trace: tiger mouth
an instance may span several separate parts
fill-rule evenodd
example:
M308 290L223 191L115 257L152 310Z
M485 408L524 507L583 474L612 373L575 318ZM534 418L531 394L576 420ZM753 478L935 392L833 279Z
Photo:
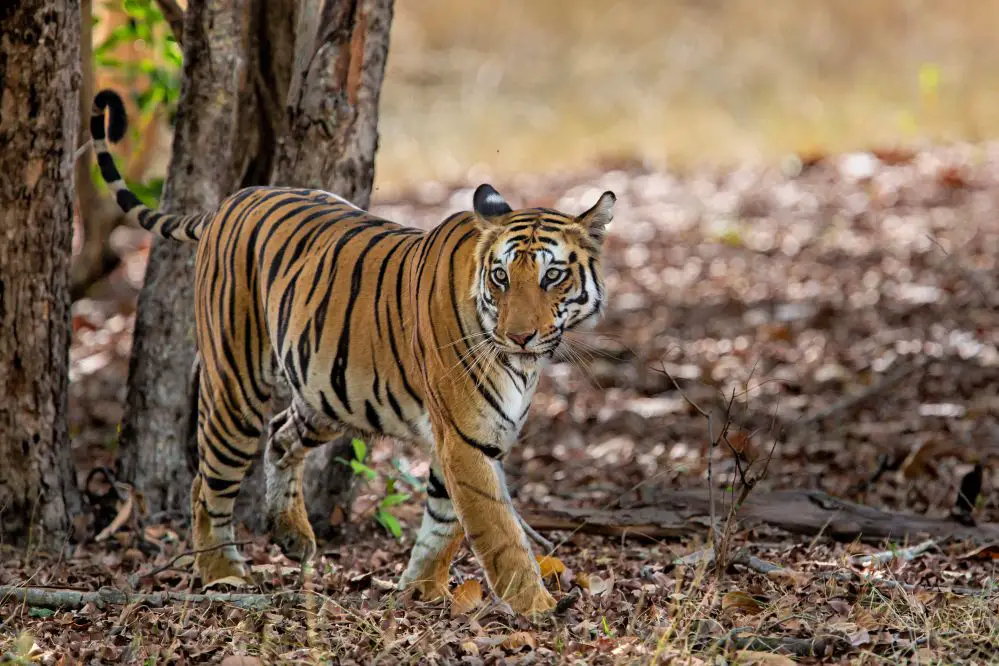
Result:
M493 344L503 353L512 356L529 359L536 359L551 356L556 350L562 339L557 339L546 342L541 345L527 349L510 346L498 340L494 337L492 340Z

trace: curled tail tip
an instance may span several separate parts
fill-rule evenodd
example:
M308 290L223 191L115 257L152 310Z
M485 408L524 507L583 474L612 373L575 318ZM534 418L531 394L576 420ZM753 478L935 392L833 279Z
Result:
M104 89L97 93L94 99L94 116L96 120L99 116L101 130L103 135L105 108L109 111L107 138L114 144L123 138L128 124L127 114L123 100L118 93L110 89ZM95 138L104 138L99 136L92 130Z

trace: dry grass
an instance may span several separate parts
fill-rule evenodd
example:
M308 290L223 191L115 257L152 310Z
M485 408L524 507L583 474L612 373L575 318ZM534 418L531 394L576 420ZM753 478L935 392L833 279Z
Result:
M922 0L805 3L785 0L763 3L752 0L649 2L642 0L507 0L501 3L458 0L398 2L382 109L382 136L377 179L381 189L431 179L450 181L499 174L572 168L606 157L634 157L681 167L694 163L773 159L789 151L821 149L833 152L878 144L988 138L999 130L999 52L994 47L995 3L963 0L943 4Z

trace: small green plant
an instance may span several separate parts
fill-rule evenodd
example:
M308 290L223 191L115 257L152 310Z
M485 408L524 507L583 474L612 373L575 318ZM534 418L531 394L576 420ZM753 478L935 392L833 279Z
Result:
M377 504L373 517L387 532L397 539L402 539L402 528L398 518L392 513L392 508L401 504L410 499L411 495L405 492L400 492L397 487L399 480L393 477L386 477L385 482L385 491L383 496ZM376 481L379 477L379 473L364 462L367 457L367 444L362 440L356 438L352 440L353 458L349 460L337 456L336 460L350 467L355 475L362 478L366 482ZM408 467L396 460L396 468L402 478L402 482L416 489L418 482L408 471Z

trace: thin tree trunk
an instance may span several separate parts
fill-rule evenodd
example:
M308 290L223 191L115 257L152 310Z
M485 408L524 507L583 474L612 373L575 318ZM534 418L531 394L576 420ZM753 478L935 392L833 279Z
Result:
M294 59L290 66L290 85L273 93L286 95L285 130L277 149L272 184L319 188L335 193L362 207L369 206L377 145L378 102L386 64L394 0L305 0L299 4L295 22ZM336 530L329 520L339 506L347 516L352 499L352 470L335 459L353 457L350 437L343 437L308 454L303 492L311 521L319 538L330 538ZM257 464L250 474L251 481L244 485L237 508L239 518L258 531L263 526L259 511L264 485L262 471ZM290 394L286 383L280 379L274 402L275 411L287 406Z
M78 119L80 13L78 2L59 0L26 0L0 5L0 155L0 395L0 541L24 544L29 541L51 547L59 544L71 533L71 517L80 513L81 506L73 472L65 417L68 399L69 299L68 280L72 233L73 165Z
M88 148L77 160L74 166L76 192L82 225L83 237L80 251L70 264L70 290L72 301L82 298L93 284L108 275L121 261L109 244L111 232L126 219L119 206L111 197L97 189L91 170L94 163L93 148ZM92 38L92 0L81 0L81 17L80 56L82 78L79 93L80 120L79 145L89 141L89 116L93 101L94 76Z
M120 446L122 475L144 493L150 511L166 510L187 512L192 474L186 434L188 419L187 388L195 351L193 313L193 270L194 246L160 239L153 241L144 287L139 299ZM249 54L253 39L253 0L232 0L208 3L201 0L191 0L183 28L184 70L169 172L161 205L163 210L189 213L211 209L224 197L238 189L256 148L257 136L248 133L255 123L255 76Z

